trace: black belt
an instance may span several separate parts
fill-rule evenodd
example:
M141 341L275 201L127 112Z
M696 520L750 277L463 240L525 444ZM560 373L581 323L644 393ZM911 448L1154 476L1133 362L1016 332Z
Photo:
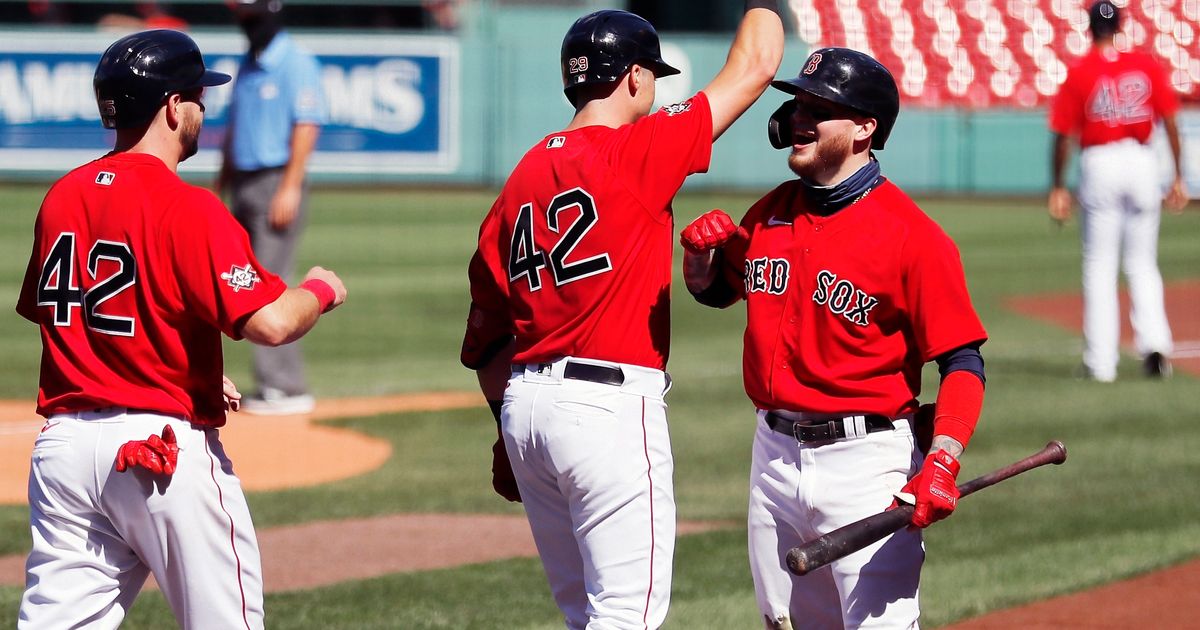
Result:
M567 361L563 371L563 378L617 386L622 386L625 381L623 371L618 367L611 367L592 364ZM536 364L538 373L549 374L553 364L547 363Z
M800 443L827 441L845 438L853 434L846 431L846 422L854 422L856 417L863 416L867 433L892 430L896 427L891 418L877 414L798 414L799 420L790 419L770 410L766 415L766 423L773 431L793 437Z

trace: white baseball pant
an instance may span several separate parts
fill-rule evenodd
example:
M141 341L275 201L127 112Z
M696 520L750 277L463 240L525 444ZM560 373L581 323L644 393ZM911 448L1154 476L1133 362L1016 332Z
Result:
M200 429L177 417L113 407L100 410L55 415L48 419L34 446L29 481L30 520L34 544L26 564L26 587L20 607L18 628L118 628L151 571L182 629L263 629L263 591L259 550L243 491L219 440L218 429ZM173 427L179 448L177 469L169 479L137 467L118 474L113 467L117 450L123 443L161 433L165 424Z
M551 363L516 366L505 393L501 416L504 439L539 554L554 598L571 630L655 629L663 623L669 604L676 522L672 462L664 397L670 381L663 371L643 367L582 359L561 359ZM623 386L563 378L568 361L620 369L624 374Z
M922 461L907 421L897 421L897 429L829 442L801 444L793 437L770 430L765 421L766 412L759 409L753 446L748 519L749 556L760 613L772 621L787 617L795 629L919 628L918 584L925 553L920 532L903 530L802 577L790 574L784 561L788 550L838 528L886 509Z
M1081 174L1078 195L1081 208L1082 279L1084 306L1084 343L1083 362L1095 380L1110 381L1116 378L1119 355L1120 317L1118 298L1118 269L1122 259L1131 301L1130 317L1136 351L1142 356L1156 351L1169 356L1173 343L1165 311L1162 280L1157 263L1157 247L1163 195L1153 148L1131 139L1085 148L1080 153Z

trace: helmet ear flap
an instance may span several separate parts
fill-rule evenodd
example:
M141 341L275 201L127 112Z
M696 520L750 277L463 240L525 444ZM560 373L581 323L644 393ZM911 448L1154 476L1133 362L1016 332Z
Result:
M792 117L796 109L796 101L788 100L773 112L768 121L768 137L771 144L775 149L784 149L793 145Z

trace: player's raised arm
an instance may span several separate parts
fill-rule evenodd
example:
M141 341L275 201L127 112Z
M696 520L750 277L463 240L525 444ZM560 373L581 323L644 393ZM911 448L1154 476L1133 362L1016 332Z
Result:
M774 78L782 59L784 44L784 34L778 0L745 0L746 12L737 31L725 64L710 84L703 89L708 98L712 114L714 141L763 93Z

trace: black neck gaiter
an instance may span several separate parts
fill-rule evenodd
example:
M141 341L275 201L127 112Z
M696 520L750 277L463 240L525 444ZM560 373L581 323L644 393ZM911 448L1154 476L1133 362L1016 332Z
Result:
M872 157L867 164L862 167L848 178L837 184L829 186L821 186L810 183L800 178L806 198L818 214L828 216L860 199L883 180L880 174L880 164Z

